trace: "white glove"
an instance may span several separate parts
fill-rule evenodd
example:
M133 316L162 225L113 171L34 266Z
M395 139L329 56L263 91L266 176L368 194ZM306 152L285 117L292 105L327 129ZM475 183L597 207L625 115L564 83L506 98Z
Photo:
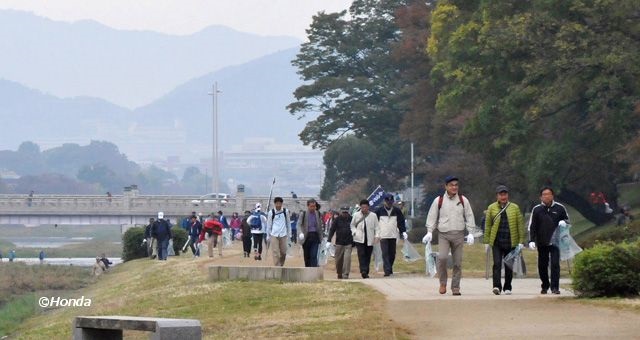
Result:
M427 234L423 237L422 241L424 244L428 243L432 241L432 232L427 232Z
M300 241L304 240L304 233L300 233L299 235L299 239Z
M517 249L519 251L521 251L523 249L524 245L522 244L518 244Z
M537 249L536 248L536 246L535 242L529 242L529 248L533 250Z
M331 243L329 242L327 242L325 246L327 250L331 248Z
M484 247L485 245L485 252L487 252L489 250L490 246L489 244L485 244Z
M402 235L404 240L407 240L408 238L408 234L405 232L404 231Z
M143 242L143 244L147 242L147 239L143 239L142 244Z
M567 227L567 223L563 220L561 220L560 222L559 220L558 227L562 228L566 228Z
M469 245L473 245L474 243L474 238L473 234L469 233L467 237L467 244Z
M270 236L268 233L266 236L266 242L269 242L270 240Z

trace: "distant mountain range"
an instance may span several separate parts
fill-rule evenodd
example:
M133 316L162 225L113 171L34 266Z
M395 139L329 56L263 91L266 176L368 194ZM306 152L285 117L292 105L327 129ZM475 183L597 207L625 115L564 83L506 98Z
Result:
M171 155L178 155L191 161L211 157L212 123L212 84L217 81L219 88L219 138L221 150L229 150L232 144L240 144L245 137L273 138L279 144L300 144L298 136L307 120L298 120L286 111L286 105L293 101L292 93L302 82L291 63L298 51L299 40L287 37L264 37L242 33L216 25L189 36L173 36L152 32L120 31L89 21L70 23L56 22L23 12L0 11L0 81L0 114L3 126L0 133L0 149L15 150L22 141L33 141L46 148L71 142L85 144L93 139L113 142L133 160L162 160ZM142 103L148 104L131 109Z
M54 21L25 12L0 9L0 78L8 79L59 97L72 97L81 95L101 98L125 107L134 108L147 104L181 84L207 73L232 65L238 65L274 52L298 46L301 41L292 37L270 37L244 33L222 26L211 26L191 35L178 36L146 31L133 31L117 30L93 21L82 21L71 23Z
M67 142L86 143L92 139L112 141L132 159L163 159L169 155L180 155L184 158L196 159L210 157L212 133L212 99L210 95L214 81L219 83L219 138L221 150L229 150L232 144L240 144L244 138L259 137L273 138L280 144L299 144L298 135L307 120L298 120L287 112L285 106L293 100L292 93L301 82L290 62L297 52L297 48L275 53L241 65L228 67L188 81L150 104L133 111L98 98L80 97L63 99L34 90L17 83L0 79L0 115L3 119L4 132L0 134L0 149L15 149L22 141L31 140L46 148Z

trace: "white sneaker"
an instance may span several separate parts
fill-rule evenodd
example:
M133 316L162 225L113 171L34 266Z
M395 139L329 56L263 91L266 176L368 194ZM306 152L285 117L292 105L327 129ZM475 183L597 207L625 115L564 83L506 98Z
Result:
M505 295L511 295L512 294L511 290L506 290L504 291Z
M496 287L494 287L492 291L494 293L492 294L499 295L500 295L500 289Z

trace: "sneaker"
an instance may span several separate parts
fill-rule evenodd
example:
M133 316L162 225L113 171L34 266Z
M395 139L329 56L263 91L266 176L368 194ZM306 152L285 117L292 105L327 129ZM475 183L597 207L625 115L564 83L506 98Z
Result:
M461 295L460 290L459 288L452 288L452 295L456 296L460 296Z
M258 255L257 260L261 261L262 260L261 255Z
M500 295L500 289L498 287L494 287L492 290L493 294L496 295ZM506 291L505 292L506 294Z
M369 278L369 275L366 273L361 273L362 278L365 279Z
M387 273L386 274L385 272L384 277L388 277L392 274Z
M506 290L504 291L505 295L512 295L512 294L511 290Z
M337 279L343 279L343 276L341 275L337 275Z
M559 295L561 294L559 289L554 289L556 290L552 290L552 294Z
M547 294L548 289L547 291L547 289L542 289L540 293L544 295Z

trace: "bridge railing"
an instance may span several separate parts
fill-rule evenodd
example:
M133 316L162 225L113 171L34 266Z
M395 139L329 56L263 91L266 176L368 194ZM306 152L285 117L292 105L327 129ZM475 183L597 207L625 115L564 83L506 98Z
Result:
M8 213L21 215L55 213L59 214L63 212L75 214L148 214L159 211L171 214L186 214L194 211L205 214L221 210L226 214L254 209L256 203L261 203L265 210L268 204L268 197L247 197L241 196L228 198L220 201L202 202L200 196L152 195L114 195L110 197L103 195L36 195L32 196L24 195L0 195L0 213ZM285 206L292 211L298 211L306 208L306 202L309 197L302 197L298 198L285 198ZM326 202L320 202L323 206Z

